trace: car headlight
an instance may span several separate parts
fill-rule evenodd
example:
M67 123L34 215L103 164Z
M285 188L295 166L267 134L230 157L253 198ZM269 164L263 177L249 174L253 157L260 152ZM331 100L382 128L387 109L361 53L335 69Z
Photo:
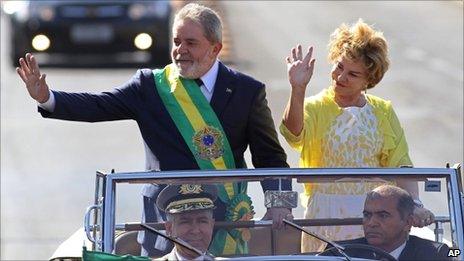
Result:
M15 13L19 12L24 9L27 9L29 3L27 2L29 1L1 1L2 9L6 14L11 15Z
M43 51L47 50L50 46L51 43L49 38L46 35L42 34L38 34L33 38L31 43L34 49L38 51Z
M29 1L2 1L2 11L9 15L14 15L17 20L23 22L27 20L29 16Z
M134 39L134 44L136 47L137 48L141 50L145 50L151 47L153 42L153 40L151 36L149 34L145 33L139 33Z
M143 19L141 18L151 17L162 18L167 17L170 11L170 5L169 1L157 1L153 2L152 1L148 2L140 2L131 4L131 5L128 10L128 15L131 19L136 20Z

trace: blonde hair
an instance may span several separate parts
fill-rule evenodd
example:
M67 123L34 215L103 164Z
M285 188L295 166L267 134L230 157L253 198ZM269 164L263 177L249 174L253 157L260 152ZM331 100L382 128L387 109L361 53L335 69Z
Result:
M389 63L387 42L381 31L377 31L367 24L360 18L357 22L350 27L343 23L332 33L328 47L329 49L329 53L328 58L330 62L335 63L338 58L345 57L354 61L362 61L367 71L367 88L370 89L380 82L389 67Z

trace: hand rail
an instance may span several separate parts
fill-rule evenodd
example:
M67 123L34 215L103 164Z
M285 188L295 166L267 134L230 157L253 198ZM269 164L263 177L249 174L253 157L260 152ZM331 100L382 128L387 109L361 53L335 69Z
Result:
M362 225L362 218L343 218L341 219L337 218L327 219L294 219L293 222L294 223L301 226L330 226L353 225ZM272 226L272 220L255 220L250 221L215 221L215 228L244 228L263 227L267 227ZM122 224L116 224L116 230L131 231L136 231L143 230L142 223L136 222L130 222ZM443 223L450 222L450 216L435 216L435 223ZM158 223L144 223L158 230L164 230L164 222Z
M86 209L84 219L84 230L89 241L100 246L101 242L101 240L95 239L94 236L91 235L91 233L93 230L99 226L95 224L90 225L90 217L92 210L98 211L97 210L101 209L101 206L99 205L93 205L91 206L90 206Z

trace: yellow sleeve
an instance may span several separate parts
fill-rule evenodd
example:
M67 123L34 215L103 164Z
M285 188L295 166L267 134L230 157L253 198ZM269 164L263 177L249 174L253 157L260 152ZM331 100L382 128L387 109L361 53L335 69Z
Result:
M304 125L303 123L303 128L299 135L297 136L295 135L289 130L288 129L282 121L279 128L280 132L291 147L295 149L299 152L301 153L304 141L303 137L304 135Z
M387 118L388 124L390 128L386 130L385 143L384 157L381 162L383 166L388 167L398 167L404 165L413 165L409 156L408 146L405 135L397 116L392 107L390 103L386 106L388 111Z
M310 99L306 99L304 104L303 127L301 132L298 136L293 134L284 124L282 120L279 128L280 132L286 140L290 146L302 154L305 143L309 143L309 140L313 138L315 133L314 122L314 102Z

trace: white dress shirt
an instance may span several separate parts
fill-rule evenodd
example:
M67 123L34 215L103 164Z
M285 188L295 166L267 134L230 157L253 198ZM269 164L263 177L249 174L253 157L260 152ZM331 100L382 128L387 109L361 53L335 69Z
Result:
M407 242L407 239L404 243L394 250L388 253L391 255L396 259L398 260L398 259L405 247Z

